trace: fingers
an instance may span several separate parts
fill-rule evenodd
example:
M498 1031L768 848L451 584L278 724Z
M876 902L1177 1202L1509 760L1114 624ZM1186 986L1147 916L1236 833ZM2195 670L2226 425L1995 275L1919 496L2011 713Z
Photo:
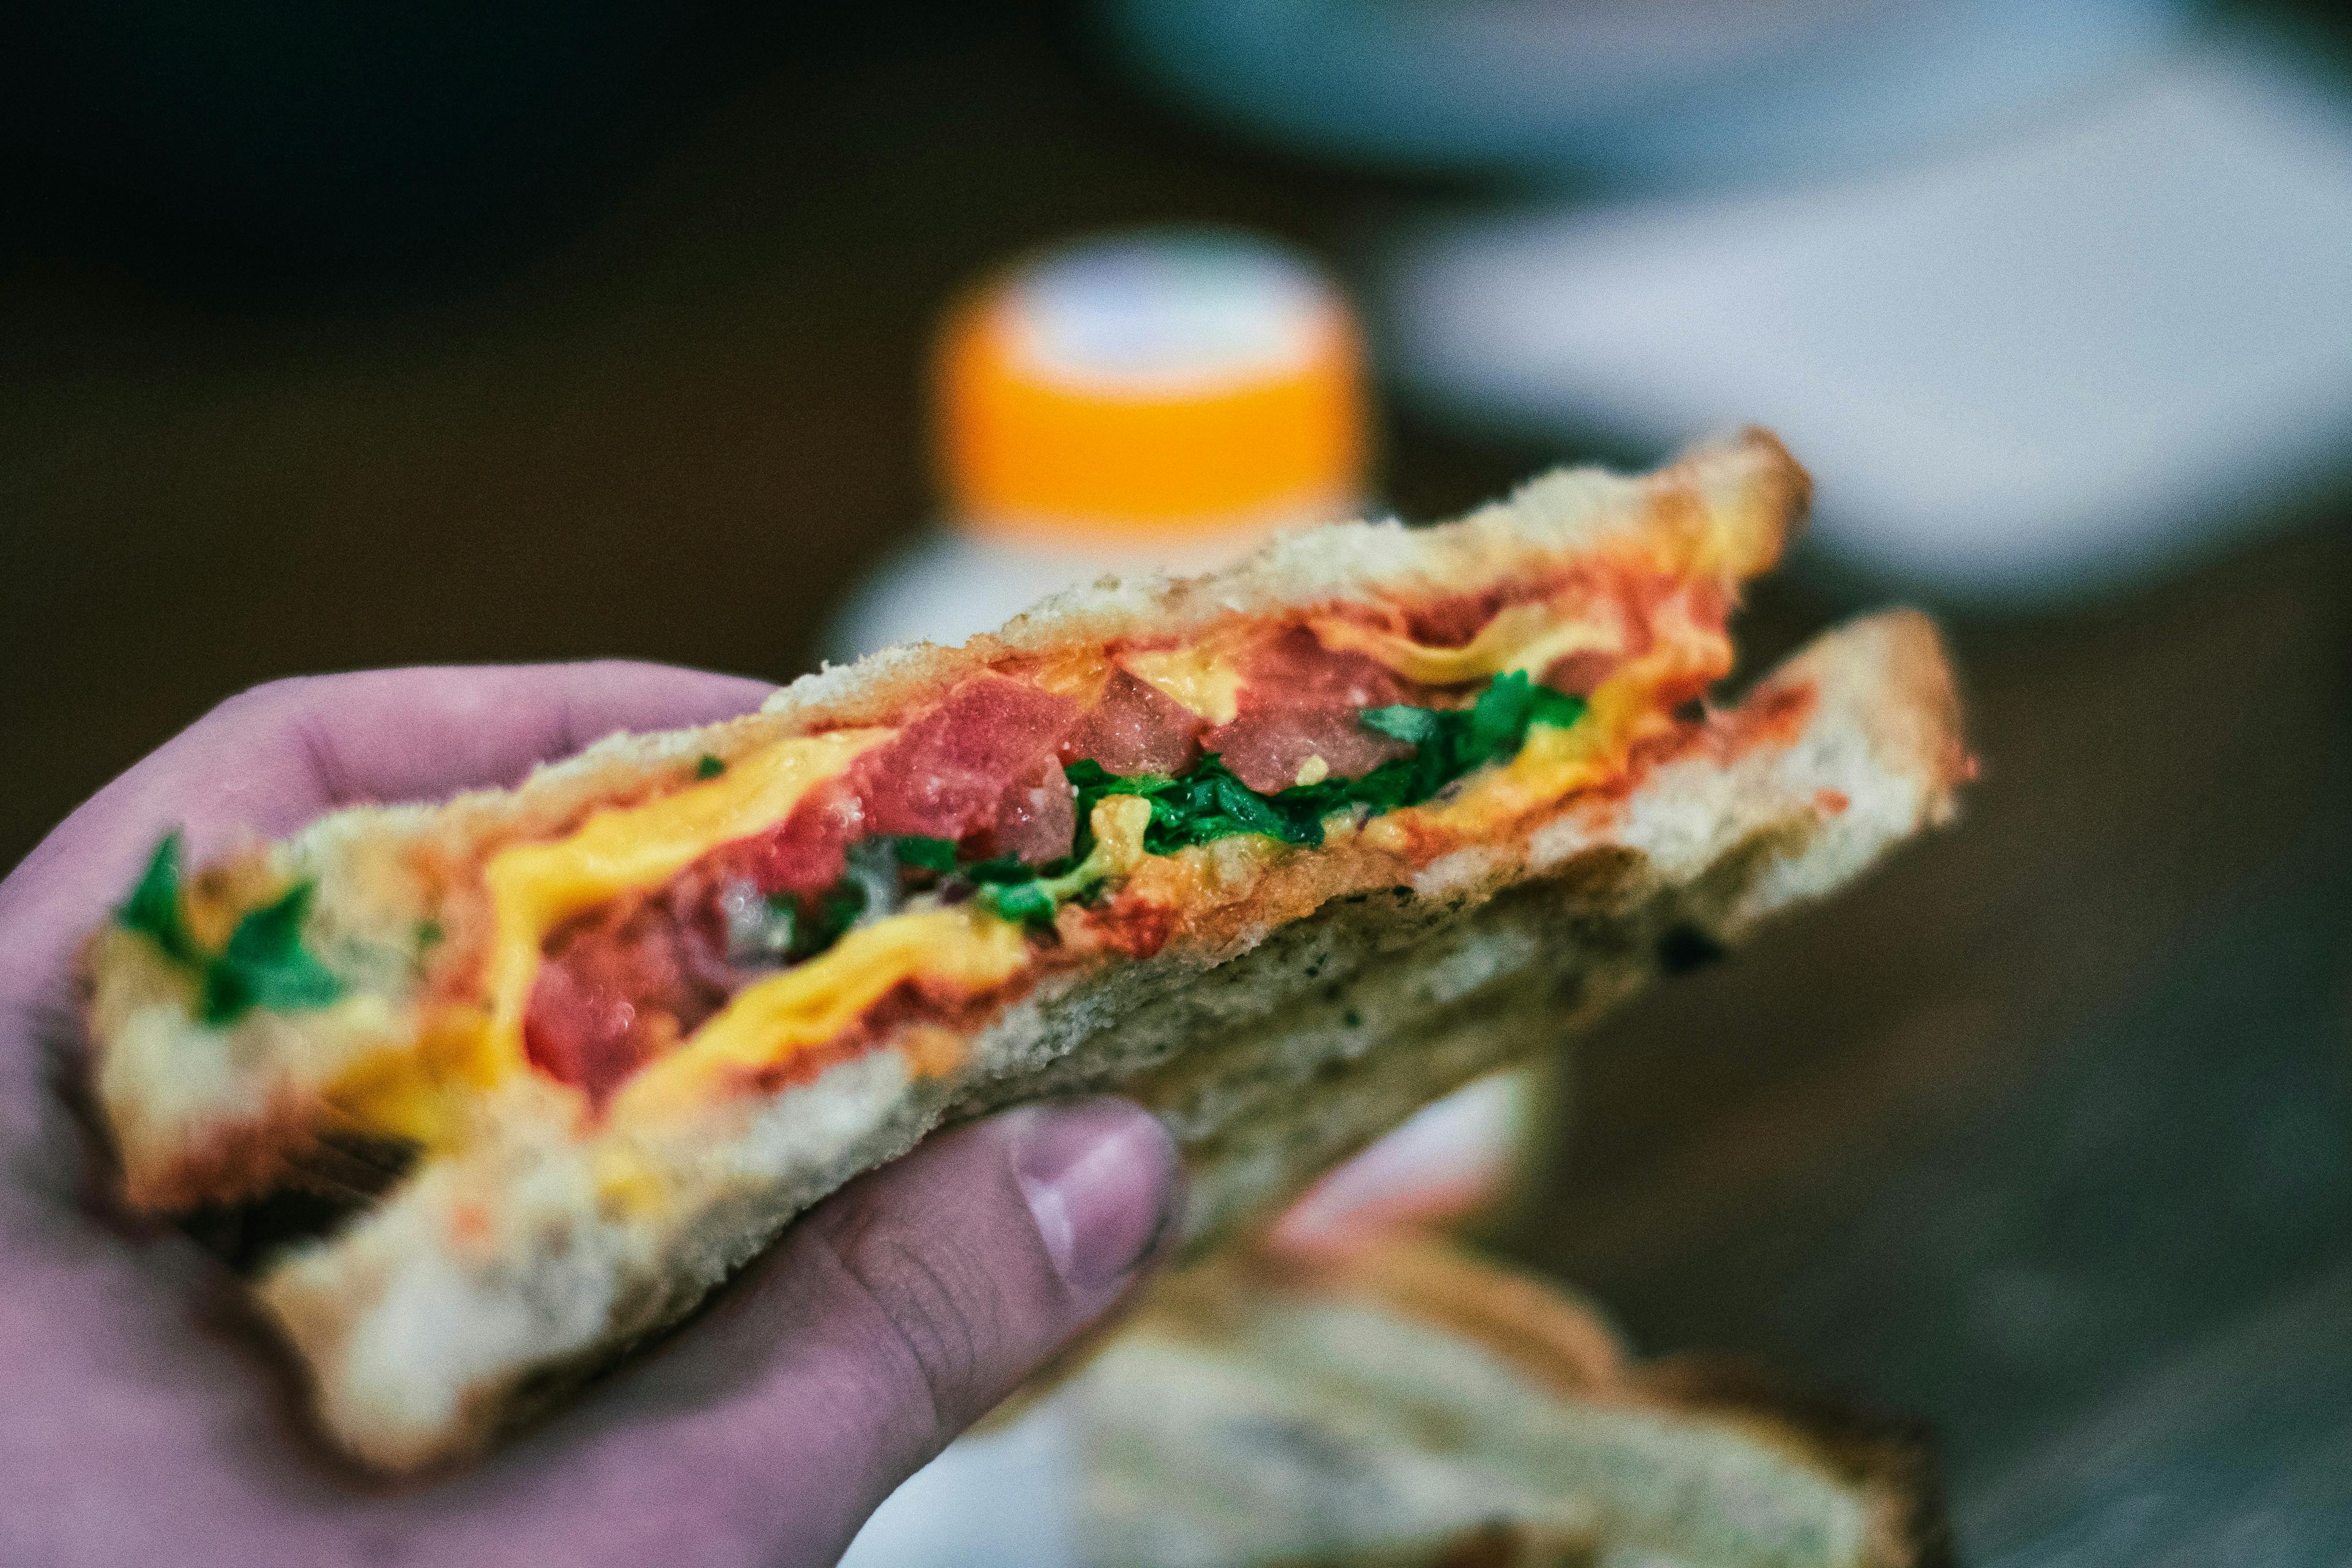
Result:
M625 660L532 666L430 667L299 678L266 684L227 700L120 779L181 808L193 836L221 828L282 833L338 805L433 798L469 787L513 784L540 763L565 756L617 730L684 727L737 715L757 706L772 688L742 678Z
M672 667L614 660L538 666L416 668L298 679L262 686L226 703L183 739L210 739L213 756L230 744L251 755L257 750L276 763L268 784L256 784L239 825L292 816L298 821L324 808L353 802L428 799L470 786L514 784L539 763L566 756L614 731L686 727L738 715L757 706L772 689L760 681Z
M536 1540L574 1563L649 1561L656 1546L678 1560L716 1563L830 1563L882 1498L1129 1289L1172 1234L1181 1206L1181 1170L1171 1137L1150 1115L1120 1101L1102 1100L1016 1110L937 1139L852 1185L805 1217L774 1253L671 1344L613 1385L583 1433L557 1447L552 1431L533 1446L533 1512L549 1521Z
M303 678L268 684L227 700L108 785L46 838L0 888L0 994L19 996L56 977L65 952L125 892L161 835L176 826L188 831L190 855L199 857L240 831L278 836L341 804L432 798L478 785L514 784L537 763L568 754L615 730L683 727L733 716L756 707L771 688L746 679L625 660L533 666L423 668Z

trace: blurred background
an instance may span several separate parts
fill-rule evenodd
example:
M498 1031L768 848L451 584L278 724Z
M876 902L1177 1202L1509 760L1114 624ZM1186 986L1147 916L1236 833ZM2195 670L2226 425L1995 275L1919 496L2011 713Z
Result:
M1988 771L1962 825L1844 898L1651 1000L1579 1053L1573 1110L1495 1244L1596 1293L1643 1348L1727 1347L1937 1425L1967 1560L2017 1564L2352 1560L2352 32L2322 6L2129 0L1555 0L751 6L732 0L179 5L104 0L12 7L0 30L0 863L12 863L82 796L222 697L277 675L384 664L627 655L788 678L870 631L884 597L1095 558L974 467L946 322L958 300L1087 301L1134 280L1093 258L1176 258L1181 322L1344 321L1310 358L1353 423L1297 494L1217 497L1221 528L1353 503L1437 520L1565 458L1643 463L1745 419L1776 426L1820 481L1818 525L1795 569L1758 592L1743 636L1757 668L1853 607L1900 596L1937 607L1954 635ZM1180 553L1172 491L1110 552ZM1040 248L1082 242L1076 284L1037 283Z

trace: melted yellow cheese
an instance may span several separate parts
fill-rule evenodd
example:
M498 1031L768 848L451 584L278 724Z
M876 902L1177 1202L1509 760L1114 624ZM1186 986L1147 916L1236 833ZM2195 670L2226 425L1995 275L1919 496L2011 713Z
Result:
M367 1129L428 1148L447 1146L462 1137L467 1106L520 1068L519 1058L493 1049L486 1016L474 1008L450 1007L432 1014L413 1041L391 1043L359 1058L322 1092L326 1103Z
M713 1078L782 1065L798 1052L831 1042L903 981L921 980L959 994L979 994L1013 980L1028 963L1029 950L1021 927L968 904L895 915L852 931L826 952L745 988L673 1053L645 1068L622 1089L612 1109L614 1121L671 1113L700 1104ZM1150 819L1150 803L1138 796L1113 796L1097 804L1089 819L1097 840L1085 863L1045 885L1061 899L1131 868L1144 858L1143 834ZM917 1066L939 1070L936 1049Z
M514 845L491 857L484 874L493 910L493 939L486 969L491 1047L520 1060L522 1021L547 936L562 921L627 892L656 889L712 847L758 832L782 819L809 790L843 772L856 756L891 733L888 730L866 729L784 739L736 760L718 777L638 806L597 811L575 832L558 841Z
M1237 714L1242 676L1212 645L1200 644L1173 649L1126 653L1118 660L1123 668L1213 726L1233 722Z
M809 789L842 772L855 757L891 731L862 729L780 741L740 758L718 777L640 805L601 809L572 834L559 840L512 846L492 856L483 873L492 906L493 942L486 962L488 1007L447 1006L428 1015L415 1037L363 1054L321 1090L327 1104L367 1128L432 1148L444 1147L462 1138L467 1103L524 1068L521 1025L548 933L563 920L626 892L656 889L708 850L781 821Z
M1152 816L1150 801L1139 795L1113 795L1097 802L1088 818L1095 843L1085 861L1058 878L1043 879L1043 885L1058 901L1075 897L1107 879L1130 872L1146 857L1142 840Z
M1085 707L1097 700L1115 667L1097 647L1081 647L1046 656L1026 668L1025 679L1039 689L1066 698Z
M1580 651L1615 652L1624 645L1622 630L1612 621L1582 616L1562 621L1551 605L1528 603L1499 611L1469 642L1456 647L1437 647L1418 643L1403 636L1338 617L1318 618L1309 626L1321 645L1335 651L1354 651L1373 658L1410 681L1434 686L1459 684L1517 669L1538 675L1558 659Z
M713 1079L782 1065L798 1052L833 1041L901 982L919 978L974 994L1002 984L1020 973L1029 955L1020 927L968 906L894 916L850 932L827 952L745 988L673 1053L645 1067L620 1089L610 1112L615 1123L688 1110L706 1103Z
M979 994L1010 980L1027 961L1021 927L968 905L892 916L852 931L824 954L747 987L671 1054L633 1078L614 1103L614 1117L674 1111L719 1072L772 1066L835 1037L902 980L925 979L950 990ZM704 849L758 828L743 829L743 814L781 800L787 769L761 752L730 772L740 794L669 813L645 806L601 815L569 839L530 847L540 856L493 860L493 897L511 900L520 886L537 897L498 904L498 914L519 933L533 929L522 915L560 921L558 910L596 902L585 889L659 885L617 874L623 866L643 876L667 861L681 867ZM461 1139L467 1104L522 1067L519 1018L509 1026L479 1009L451 1006L433 1016L416 1040L370 1052L330 1086L325 1097L338 1110L371 1129L433 1149ZM1097 804L1090 819L1097 841L1086 862L1046 886L1066 898L1139 863L1151 807L1140 797L1117 795ZM854 736L837 747L796 752L801 794L863 749ZM667 838L629 847L619 838L632 820ZM563 869L523 881L514 866ZM531 937L527 974L535 974L541 935ZM935 1048L926 1058L936 1068L945 1056ZM520 984L520 1005L528 1005L528 981Z
M465 1103L523 1065L521 1026L548 934L564 921L625 893L656 889L713 847L761 831L892 731L874 729L786 739L738 759L719 776L641 805L599 810L565 839L507 847L485 867L495 932L486 967L487 1009L448 1008L432 1017L415 1043L367 1057L335 1083L329 1099L363 1123L434 1148L458 1138ZM980 994L1011 982L1030 961L1023 928L971 904L898 914L852 931L826 952L748 986L670 1054L648 1065L622 1087L610 1110L614 1122L677 1114L708 1102L714 1081L781 1065L836 1038L901 983L916 980L952 994ZM1590 696L1587 714L1572 727L1535 726L1519 752L1451 801L1406 809L1365 824L1367 841L1400 850L1411 847L1413 822L1472 834L1612 778L1635 743L1670 719L1658 710L1658 691L1671 679L1728 668L1728 639L1693 620L1678 595L1659 608L1651 651L1623 666ZM1537 674L1572 652L1621 650L1624 635L1614 616L1561 618L1553 605L1526 605L1506 608L1465 646L1439 648L1340 618L1310 623L1324 647L1363 652L1413 682L1450 686L1518 669ZM1211 723L1230 722L1237 711L1241 678L1215 644L1124 655L1118 664ZM1109 796L1094 809L1095 847L1084 865L1046 885L1061 900L1141 866L1150 804L1137 796ZM624 1205L654 1201L648 1173L616 1168L600 1177ZM953 1053L927 1053L922 1070L943 1070Z

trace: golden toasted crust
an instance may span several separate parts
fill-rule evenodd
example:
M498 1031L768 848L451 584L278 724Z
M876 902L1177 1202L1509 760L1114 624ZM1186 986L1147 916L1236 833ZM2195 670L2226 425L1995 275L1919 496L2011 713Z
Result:
M1346 1259L1338 1270L1339 1288L1363 1293L1481 1346L1519 1368L1533 1381L1571 1398L1614 1398L1684 1413L1731 1418L1747 1426L1758 1438L1841 1479L1872 1499L1870 1542L1864 1560L1874 1564L1938 1564L1949 1562L1953 1546L1931 1446L1924 1424L1801 1389L1759 1363L1715 1352L1685 1352L1635 1365L1594 1305L1555 1283L1507 1269L1427 1238L1396 1237Z
M1501 1267L1433 1237L1392 1233L1332 1253L1246 1247L1160 1282L1113 1347L1065 1394L1088 1440L1092 1559L1108 1562L1276 1562L1339 1568L1549 1561L1547 1546L1582 1563L1612 1552L1675 1562L1694 1544L1709 1563L1815 1562L1847 1568L1944 1568L1952 1545L1931 1445L1923 1426L1801 1390L1751 1363L1706 1354L1637 1363L1594 1307L1558 1284ZM1355 1501L1378 1492L1391 1512L1382 1519ZM1272 1472L1285 1496L1266 1496L1254 1478Z
M1929 617L1916 610L1897 608L1872 617L1879 643L1874 654L1885 670L1888 701L1871 715L1872 742L1887 754L1913 757L1946 806L1937 823L1947 820L1958 788L1976 777L1977 762L1966 744L1962 704L1956 673L1940 633ZM1790 673L1805 679L1809 668L1800 660Z
M1310 1288L1361 1294L1484 1347L1520 1368L1531 1380L1570 1397L1624 1388L1633 1376L1624 1344L1596 1307L1549 1281L1482 1260L1430 1238L1402 1235L1334 1255L1300 1255L1295 1265L1276 1255L1257 1255L1279 1277L1286 1269Z
M1771 432L1750 427L1696 448L1654 474L1632 479L1594 468L1558 470L1441 530L1412 529L1395 521L1339 523L1285 534L1227 568L1192 578L1109 578L1050 597L993 635L981 635L954 648L915 643L803 678L777 692L764 710L803 730L878 723L1009 655L1042 655L1132 637L1181 638L1234 616L1271 616L1362 598L1433 599L1509 582L1617 540L1728 522L1741 577L1757 575L1776 563L1803 521L1811 479Z
M945 1123L1037 1094L1106 1088L1139 1097L1178 1132L1196 1177L1187 1242L1197 1250L1247 1222L1432 1097L1495 1065L1553 1045L1657 973L1662 940L1685 925L1730 940L1760 917L1836 886L1917 827L1947 817L1964 749L1932 631L1900 615L1835 634L1767 683L1772 723L1753 699L1625 795L1569 800L1429 865L1390 871L1359 845L1277 858L1253 838L1208 846L1203 865L1252 885L1148 960L1050 976L971 1036L961 1061L918 1067L908 1052L876 1048L777 1094L730 1096L623 1140L579 1138L557 1087L527 1074L481 1108L478 1136L433 1159L332 1237L275 1259L256 1289L305 1365L327 1430L367 1462L395 1470L446 1459L483 1443L521 1406L677 1318L815 1199ZM310 938L363 1003L206 1029L188 1016L184 981L106 932L89 951L100 1088L141 1201L167 1205L271 1180L268 1142L362 1053L388 1037L444 966L478 962L488 917L470 891L488 846L566 828L592 806L677 784L706 752L728 758L781 735L890 716L990 660L1387 594L1410 600L1483 590L1599 547L1634 548L1704 528L1750 569L1769 563L1792 530L1805 479L1775 441L1752 432L1644 480L1589 472L1556 475L1450 529L1350 524L1281 540L1236 569L1184 584L1103 584L1062 597L963 649L907 648L795 682L757 716L694 731L612 739L508 792L480 792L443 806L348 810L266 850L251 875L317 879ZM443 940L425 948L415 926L429 911ZM201 1159L236 1141L237 1163Z

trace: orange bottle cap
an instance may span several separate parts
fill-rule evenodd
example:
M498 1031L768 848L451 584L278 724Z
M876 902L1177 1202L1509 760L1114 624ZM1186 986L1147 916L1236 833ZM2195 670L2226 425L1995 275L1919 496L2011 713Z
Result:
M963 525L982 532L1052 540L1204 532L1330 517L1350 511L1363 493L1367 454L1360 342L1347 306L1311 266L1272 246L1237 236L1175 231L1113 237L1055 250L1015 267L961 302L944 322L935 369L937 447L948 507Z

